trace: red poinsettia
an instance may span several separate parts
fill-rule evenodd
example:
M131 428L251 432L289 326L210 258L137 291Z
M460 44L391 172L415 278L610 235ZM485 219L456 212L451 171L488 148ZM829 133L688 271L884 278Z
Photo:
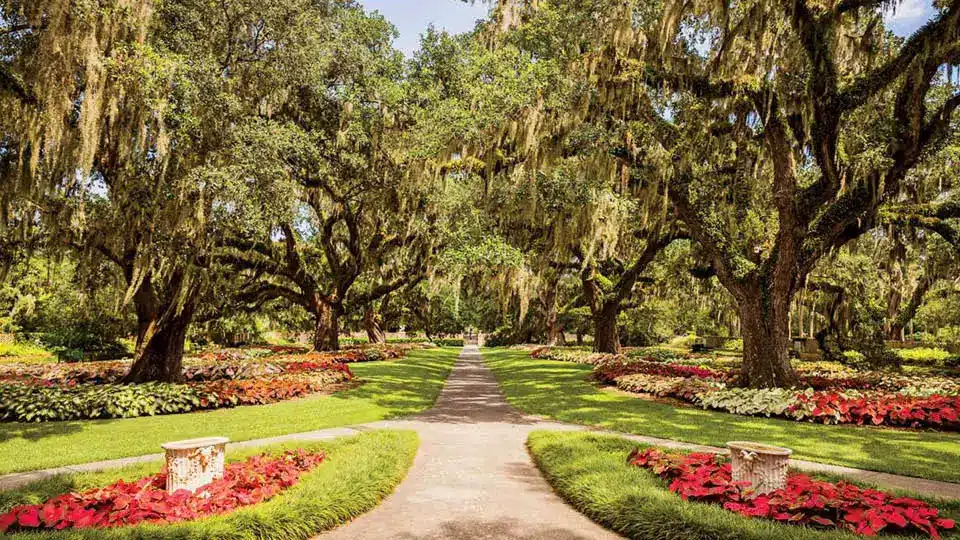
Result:
M229 512L238 508L262 502L297 483L302 474L310 471L326 458L323 452L312 453L301 450L287 452L279 456L255 456L243 462L226 465L224 479L213 482L194 493L184 490L170 494L165 490L166 473L162 472L131 483L120 481L103 488L61 495L39 505L26 505L17 507L0 517L0 532L44 529L99 528L132 525L143 522L158 522L171 523Z
M939 511L923 502L857 486L846 482L831 483L816 480L801 474L789 474L786 488L755 497L748 482L733 482L730 464L718 455L697 453L687 455L667 453L657 448L635 449L628 458L629 464L649 469L659 476L670 481L669 489L685 499L720 504L726 509L748 517L766 518L786 523L832 528L845 528L865 536L871 536L888 529L898 532L923 532L938 540L940 530L955 528L954 520L939 517Z

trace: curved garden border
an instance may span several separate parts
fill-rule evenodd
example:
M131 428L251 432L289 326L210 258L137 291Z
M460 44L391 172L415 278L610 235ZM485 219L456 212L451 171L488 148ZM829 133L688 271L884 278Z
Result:
M162 539L185 538L226 539L255 538L280 540L305 539L344 523L373 508L403 480L412 464L419 442L416 433L411 431L376 431L326 442L305 444L289 443L252 450L232 452L227 460L234 461L265 452L273 454L292 449L324 450L328 458L313 471L304 475L299 483L265 502L222 515L174 524L148 524L106 529L81 529L52 532L28 532L15 534L8 537L49 540L64 539ZM70 475L42 481L7 492L0 492L0 511L4 512L20 504L36 504L58 494L106 485L120 479L131 480L156 472L161 464L152 463L107 472Z
M713 505L685 501L667 489L666 483L647 470L627 465L626 456L637 447L637 443L620 437L580 433L539 431L532 433L528 440L528 448L535 464L559 495L580 511L595 521L629 538L641 539L666 539L681 538L693 540L705 539L792 540L850 540L864 537L841 531L823 531L801 526L784 525L768 520L747 518ZM960 515L960 501L931 501L942 510L944 516L953 517ZM960 538L960 531L946 531L942 538ZM882 535L888 538L930 538L925 536Z

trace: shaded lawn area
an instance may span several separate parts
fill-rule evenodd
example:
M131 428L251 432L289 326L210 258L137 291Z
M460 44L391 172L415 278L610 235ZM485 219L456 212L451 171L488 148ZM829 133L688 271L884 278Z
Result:
M19 533L11 537L29 539L201 539L244 539L255 538L268 540L305 539L344 523L373 508L402 481L413 462L419 442L416 432L383 430L317 443L283 443L259 449L247 449L228 452L227 461L237 461L262 453L277 454L298 448L326 452L327 458L314 470L304 475L299 483L265 502L222 515L167 525L147 524L107 529L86 529ZM148 463L105 472L64 475L31 484L18 489L0 493L0 515L21 504L39 504L59 494L97 488L122 480L130 482L160 471L162 463Z
M956 482L960 482L960 434L941 432L916 432L870 427L824 425L758 417L748 417L690 407L681 407L653 402L601 390L588 380L592 366L532 359L527 352L504 349L485 349L483 353L511 404L525 413L543 416L566 422L596 426L622 432L723 447L727 441L750 440L793 448L795 458L917 477Z
M0 474L49 468L160 452L160 444L170 441L212 436L226 436L235 442L375 421L422 412L433 405L459 354L459 348L438 348L413 352L399 361L351 364L351 370L366 384L334 395L320 396L262 406L250 406L186 414L114 420L75 421L32 424L20 423L1 423L0 431Z
M736 539L765 540L851 540L864 537L840 530L819 529L777 523L771 520L747 518L725 510L719 505L685 501L667 489L667 483L647 470L626 464L626 457L638 444L623 438L595 434L539 431L531 434L528 440L528 448L537 466L557 492L578 510L597 522L632 539L680 539L693 540ZM957 518L960 514L960 501L947 501L927 499L903 492L896 493L922 499L941 510L941 517ZM929 535L885 535L880 538L929 538ZM955 529L943 531L943 538L957 538L960 533ZM834 482L838 478L823 478Z

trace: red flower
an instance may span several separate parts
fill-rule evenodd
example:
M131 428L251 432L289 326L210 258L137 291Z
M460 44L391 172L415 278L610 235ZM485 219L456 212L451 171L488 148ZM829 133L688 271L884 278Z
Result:
M628 464L645 468L670 481L669 489L685 500L719 503L727 510L749 517L767 518L782 522L834 528L842 527L863 535L873 535L885 529L892 529L899 532L923 532L938 540L940 530L955 528L953 520L938 517L938 510L920 501L909 498L896 498L888 493L867 489L842 481L835 484L816 480L801 474L788 475L786 488L764 495L750 498L750 482L733 482L729 464L710 454L668 454L656 447L643 450L635 449L628 458Z
M258 503L273 497L282 490L296 484L302 474L311 470L325 459L325 454L299 450L289 452L277 457L256 456L242 463L231 464L226 467L224 478L204 487L195 494L183 489L170 495L165 491L166 474L162 472L133 483L119 481L107 487L87 491L80 494L64 494L49 500L42 505L26 505L15 508L8 513L0 516L0 531L32 529L98 528L130 525L142 522L164 522L169 523L229 512L239 507Z

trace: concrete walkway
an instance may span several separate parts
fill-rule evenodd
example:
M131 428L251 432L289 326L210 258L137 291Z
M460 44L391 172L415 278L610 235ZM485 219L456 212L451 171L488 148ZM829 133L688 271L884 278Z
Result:
M326 440L376 429L414 429L420 434L421 445L410 475L382 505L349 524L320 536L320 540L357 539L457 539L461 538L550 539L566 540L619 538L585 518L558 498L530 461L524 442L532 430L575 430L617 435L645 444L678 449L723 453L724 449L643 436L611 432L583 426L562 424L520 414L508 405L491 371L485 366L477 348L468 346L463 351L434 408L412 419L378 422L229 444L230 449L256 447L282 442ZM927 495L960 499L960 484L920 479L792 459L791 466L799 470L837 474L890 489L903 489ZM0 476L0 491L59 474L102 470L162 458L161 453L152 455Z
M421 444L416 460L406 480L379 507L344 526L319 537L324 540L389 539L541 539L546 540L611 539L620 537L595 524L565 503L555 494L531 462L524 445L530 431L545 428L545 424L523 417L508 405L493 374L484 364L476 347L466 347L463 352L434 408L413 420L401 423L403 427L415 429L420 433Z

